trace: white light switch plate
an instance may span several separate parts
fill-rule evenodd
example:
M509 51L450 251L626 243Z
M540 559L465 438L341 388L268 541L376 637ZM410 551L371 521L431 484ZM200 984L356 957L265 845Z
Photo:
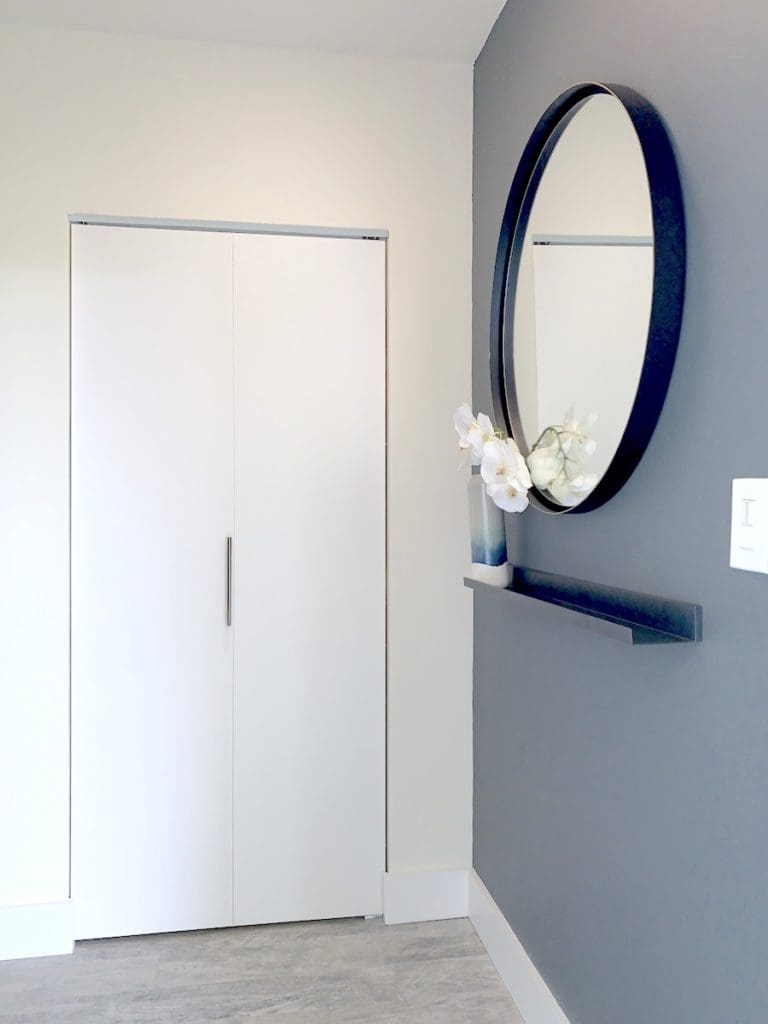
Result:
M768 479L733 479L730 565L734 568L768 574Z

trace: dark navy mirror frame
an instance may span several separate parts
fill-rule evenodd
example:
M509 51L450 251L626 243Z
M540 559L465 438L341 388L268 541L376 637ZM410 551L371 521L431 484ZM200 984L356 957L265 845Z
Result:
M548 513L583 513L597 508L614 496L628 480L642 457L654 431L664 403L672 373L682 319L685 283L685 220L680 181L671 141L655 108L634 90L618 84L584 83L566 90L545 112L528 141L514 177L504 213L497 251L492 294L490 361L492 391L497 423L504 423L525 456L527 452L515 387L513 349L513 326L518 270L528 222L537 188L553 150L570 121L591 96L607 94L621 101L636 131L645 160L651 199L654 247L653 293L647 344L635 400L626 427L611 464L592 492L576 507L562 507L534 487L530 493L531 504Z

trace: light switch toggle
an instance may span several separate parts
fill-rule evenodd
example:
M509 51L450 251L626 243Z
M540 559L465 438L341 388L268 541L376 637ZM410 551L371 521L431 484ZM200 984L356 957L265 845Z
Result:
M731 545L730 558L731 567L743 570L768 574L768 479L745 479L733 479L732 492Z

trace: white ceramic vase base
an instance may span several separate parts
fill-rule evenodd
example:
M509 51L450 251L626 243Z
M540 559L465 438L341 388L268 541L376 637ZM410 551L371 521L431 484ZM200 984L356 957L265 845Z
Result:
M472 578L481 582L502 588L508 586L511 581L511 568L508 562L495 566L477 562L473 562L471 566L471 574Z

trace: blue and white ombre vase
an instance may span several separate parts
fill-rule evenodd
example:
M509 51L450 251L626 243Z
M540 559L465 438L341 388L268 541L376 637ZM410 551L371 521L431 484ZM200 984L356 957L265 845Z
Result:
M504 512L487 496L485 484L477 469L473 468L468 485L470 531L471 545L471 574L474 579L494 586L505 587L509 584L511 576L507 558Z

